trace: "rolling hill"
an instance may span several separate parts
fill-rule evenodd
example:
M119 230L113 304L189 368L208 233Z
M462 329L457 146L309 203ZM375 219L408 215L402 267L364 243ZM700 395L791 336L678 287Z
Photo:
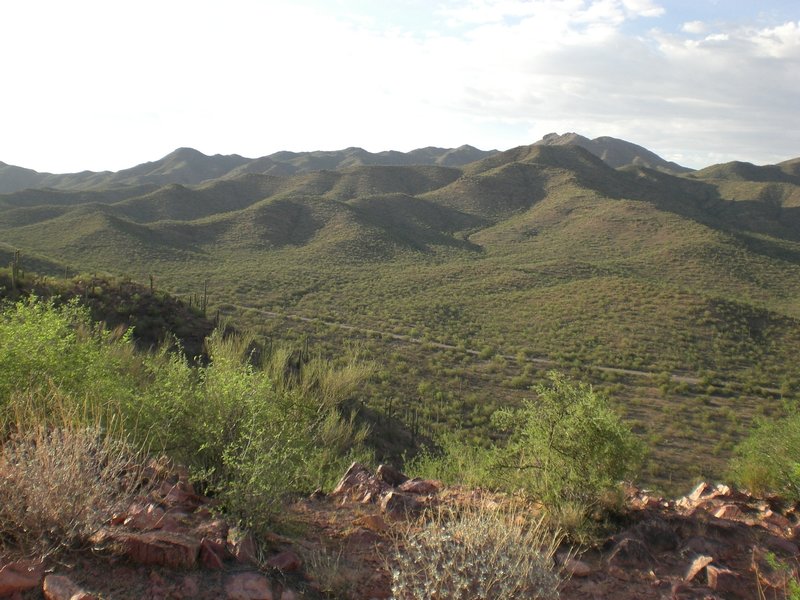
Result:
M239 164L229 156L222 175L201 183L153 183L168 172L167 164L144 166L128 187L81 190L29 190L0 195L0 237L5 247L82 270L123 272L144 281L149 274L177 293L190 293L208 279L214 305L276 336L310 336L333 355L355 335L385 367L363 401L374 408L394 396L405 423L421 410L430 434L460 426L479 436L491 435L489 415L494 407L518 403L546 366L556 364L613 391L621 409L657 450L651 477L663 483L677 464L683 478L694 475L698 445L716 424L715 454L704 467L717 468L754 415L780 410L781 397L800 389L800 219L798 160L762 167L737 162L692 172L659 162L638 146L609 138L592 139L592 152L580 136L569 135L478 157L474 149L425 149L400 156L372 155L352 148L342 153L280 153L266 162ZM408 336L431 347L419 353L392 336ZM184 152L187 165L171 162L189 180L194 153ZM269 320L244 307L270 312ZM387 165L388 160L425 163ZM296 320L282 321L273 315L290 315Z

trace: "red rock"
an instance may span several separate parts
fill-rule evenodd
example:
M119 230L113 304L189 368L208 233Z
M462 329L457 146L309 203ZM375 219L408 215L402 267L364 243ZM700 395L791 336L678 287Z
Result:
M708 585L712 590L720 592L724 594L730 594L739 597L743 590L739 575L733 571L726 568L708 564L706 569L708 580Z
M10 563L0 568L0 596L8 596L19 592L23 592L39 586L43 576L43 566L39 563L35 563L24 561Z
M297 571L302 565L302 560L297 554L290 550L287 550L271 557L267 561L267 565L282 572L290 572Z
M713 562L713 558L709 556L698 556L693 562L690 566L684 579L687 583L691 581L704 569Z
M46 600L95 600L95 596L83 590L68 577L50 574L45 577L43 585L43 595Z
M133 511L129 511L129 514L122 524L130 528L140 530L147 530L160 529L165 513L163 509L153 504L149 504L145 507L139 506Z
M231 555L239 562L245 564L257 564L257 550L255 541L251 535L235 527L229 528L227 539L227 548Z
M385 464L378 465L376 472L376 476L390 486L398 486L409 480L407 476L397 469Z
M383 513L396 519L403 519L417 514L421 509L423 505L413 496L397 492L389 492L381 498L380 506Z
M776 529L784 533L788 533L791 529L792 525L788 518L778 513L776 513L769 509L768 509L763 513L762 520L762 524L765 523L775 526Z
M715 517L722 519L741 521L745 519L745 515L737 505L727 504L717 510L714 514Z
M686 497L692 502L696 502L708 491L710 486L706 482L702 482L696 486L696 488Z
M200 549L200 544L196 539L176 533L160 531L154 531L140 534L127 534L120 540L124 542L126 549L126 554L135 562L140 564L157 565L173 568L192 568L196 564Z
M371 499L376 499L384 492L391 488L388 484L375 476L365 467L359 463L354 462L348 469L335 488L330 495L334 497L341 496L343 501L348 499L355 501L363 500L368 494Z
M273 600L273 596L270 584L266 577L257 573L250 572L233 575L228 578L225 584L225 591L227 600Z
M297 594L292 590L291 589L287 589L282 592L282 593L280 597L280 600L297 600L298 598Z
M432 480L424 480L414 478L416 479L409 480L398 486L398 490L411 494L422 495L426 495L435 494L439 492L440 487L438 483Z
M224 568L223 560L226 552L225 546L221 543L206 539L203 539L200 546L200 553L199 555L200 563L204 569L211 570L220 570Z

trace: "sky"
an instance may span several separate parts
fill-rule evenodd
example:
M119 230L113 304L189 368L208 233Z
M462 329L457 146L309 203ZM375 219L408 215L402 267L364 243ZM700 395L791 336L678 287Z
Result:
M220 0L1 0L0 13L0 161L41 171L119 170L162 157L178 147L193 147L207 154L238 154L252 158L280 151L332 150L356 146L372 151L472 145L484 149L505 149L535 142L550 132L619 137L646 147L665 158L695 168L738 159L765 165L800 156L800 2L796 0Z

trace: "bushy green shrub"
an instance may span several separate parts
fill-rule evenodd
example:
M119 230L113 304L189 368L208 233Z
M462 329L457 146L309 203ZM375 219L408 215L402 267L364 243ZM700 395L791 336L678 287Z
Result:
M398 538L394 555L391 561L393 598L400 600L436 599L461 600L508 600L522 598L545 600L558 598L559 576L553 571L553 555L560 539L558 535L548 531L541 520L523 524L515 516L485 509L470 508L458 513L443 510L430 522L421 528L412 528Z
M750 435L735 448L735 456L731 464L731 474L733 481L747 488L754 493L777 492L787 499L793 501L800 500L800 413L793 413L781 419L758 421Z
M319 358L309 360L300 371L287 378L281 370L265 367L252 356L253 342L246 336L224 336L218 332L208 339L209 364L193 367L179 354L164 350L149 354L137 353L128 335L116 335L92 323L86 311L73 302L59 307L33 298L7 307L0 317L0 444L9 433L39 426L96 426L141 448L167 455L189 467L206 491L215 495L230 513L256 527L271 519L283 495L332 483L353 459L368 460L363 443L365 433L343 414L343 404L369 373L369 366L351 361L338 368Z
M505 478L507 487L524 489L547 504L557 506L566 502L582 504L589 509L599 504L604 495L622 480L632 476L641 463L643 447L636 437L609 406L606 397L585 384L572 382L563 374L551 371L548 384L535 385L536 399L526 401L522 409L498 411L493 417L493 424L509 433L508 443L498 454L498 474Z

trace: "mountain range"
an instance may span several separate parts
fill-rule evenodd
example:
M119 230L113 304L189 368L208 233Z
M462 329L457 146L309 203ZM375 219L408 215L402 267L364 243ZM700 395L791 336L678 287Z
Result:
M710 419L726 432L719 449L721 458L754 415L778 409L781 395L800 387L800 158L764 167L736 161L692 172L627 141L566 134L502 152L485 152L469 147L372 154L353 148L338 152L280 153L254 160L236 156L209 156L181 148L160 160L115 173L42 174L0 166L1 189L27 188L0 194L0 261L7 264L14 249L21 248L26 266L47 273L110 271L146 281L149 274L176 293L196 293L209 280L212 304L263 326L264 319L242 307L342 324L390 335L405 335L503 358L467 369L457 356L434 357L414 352L401 361L395 343L387 341L373 350L386 367L382 381L410 408L422 396L417 387L424 372L444 399L458 388L473 408L427 407L434 422L467 422L478 431L487 431L489 407L520 401L536 374L524 360L510 365L507 356L533 357L573 368L585 368L598 384L614 385L623 412L659 447L660 466L696 461L697 442ZM338 336L327 326L298 322L292 327L328 341ZM590 370L593 365L652 374L653 380L642 380Z
M45 188L74 191L81 190L101 190L131 186L152 186L173 184L192 185L219 178L233 178L248 173L284 176L319 170L339 170L360 166L415 166L432 165L448 167L460 167L498 153L496 150L484 151L468 145L453 149L431 147L421 148L407 153L392 151L370 153L358 147L336 151L294 152L283 151L251 160L238 155L220 155L208 156L190 148L179 148L161 159L116 172L84 172L65 174L40 173L30 169L0 163L0 193L9 193L31 188ZM687 168L664 160L642 147L623 140L607 137L590 140L574 133L562 135L549 134L536 144L557 145L578 145L597 155L612 167L634 164L674 173L689 172Z

